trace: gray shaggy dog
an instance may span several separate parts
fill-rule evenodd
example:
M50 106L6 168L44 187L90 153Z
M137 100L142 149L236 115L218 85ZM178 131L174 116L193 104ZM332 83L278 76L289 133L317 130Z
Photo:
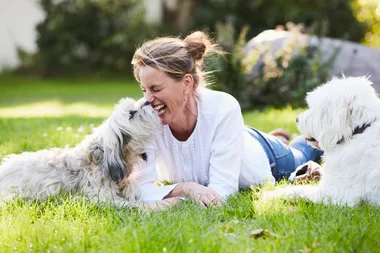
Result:
M132 179L128 177L136 164L147 159L143 148L157 132L161 124L156 113L150 105L142 99L138 101L128 98L124 98L116 105L110 117L97 128L92 134L87 136L83 141L73 148L57 148L41 150L36 152L26 152L4 158L0 166L0 202L6 201L18 197L35 200L43 200L49 196L53 196L61 192L82 193L92 201L110 202L116 205L121 206L137 199L138 195Z

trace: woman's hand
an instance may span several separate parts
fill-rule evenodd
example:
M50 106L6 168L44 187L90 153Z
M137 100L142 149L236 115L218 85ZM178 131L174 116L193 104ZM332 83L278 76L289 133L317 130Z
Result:
M224 201L224 199L214 190L208 187L206 187L194 182L184 182L177 184L177 186L165 197L176 197L180 196L184 197L188 197L196 202L198 205L203 206L220 206Z

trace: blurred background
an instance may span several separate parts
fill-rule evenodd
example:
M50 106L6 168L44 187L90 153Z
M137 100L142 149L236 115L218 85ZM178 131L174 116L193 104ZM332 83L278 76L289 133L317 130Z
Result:
M16 83L34 81L29 87L39 87L37 80L59 80L69 77L71 83L75 80L133 80L130 62L136 47L146 40L167 35L184 37L190 32L196 30L206 31L229 53L222 57L209 59L209 70L216 70L213 77L214 81L212 88L228 92L237 98L245 110L273 107L279 108L290 106L295 108L305 106L304 97L307 91L322 83L333 75L368 75L373 82L380 84L380 2L376 0L318 0L312 1L292 0L29 0L0 0L0 76L1 87L5 90ZM9 104L12 100L8 98L1 105Z

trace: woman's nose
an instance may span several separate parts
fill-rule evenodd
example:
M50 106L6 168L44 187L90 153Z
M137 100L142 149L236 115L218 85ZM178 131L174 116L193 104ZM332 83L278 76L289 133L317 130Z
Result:
M153 97L152 93L151 93L147 91L144 93L144 97L147 102L150 103L152 102L154 98Z

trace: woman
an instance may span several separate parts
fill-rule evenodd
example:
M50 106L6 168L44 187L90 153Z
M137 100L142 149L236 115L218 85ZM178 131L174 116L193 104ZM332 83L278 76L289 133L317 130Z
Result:
M307 161L319 159L322 152L307 145L303 137L297 137L288 147L275 137L249 127L245 127L239 103L230 95L222 92L214 91L206 88L205 74L202 70L204 58L208 53L219 53L217 48L205 33L197 31L191 34L184 39L165 37L146 42L136 51L132 61L135 77L140 83L145 98L157 112L162 124L162 132L148 149L148 161L145 167L138 172L136 179L139 183L143 201L153 201L176 197L189 197L202 206L219 205L231 194L242 188L260 184L268 180L272 182L288 176L298 166ZM173 183L172 185L162 186L153 185L156 180Z

